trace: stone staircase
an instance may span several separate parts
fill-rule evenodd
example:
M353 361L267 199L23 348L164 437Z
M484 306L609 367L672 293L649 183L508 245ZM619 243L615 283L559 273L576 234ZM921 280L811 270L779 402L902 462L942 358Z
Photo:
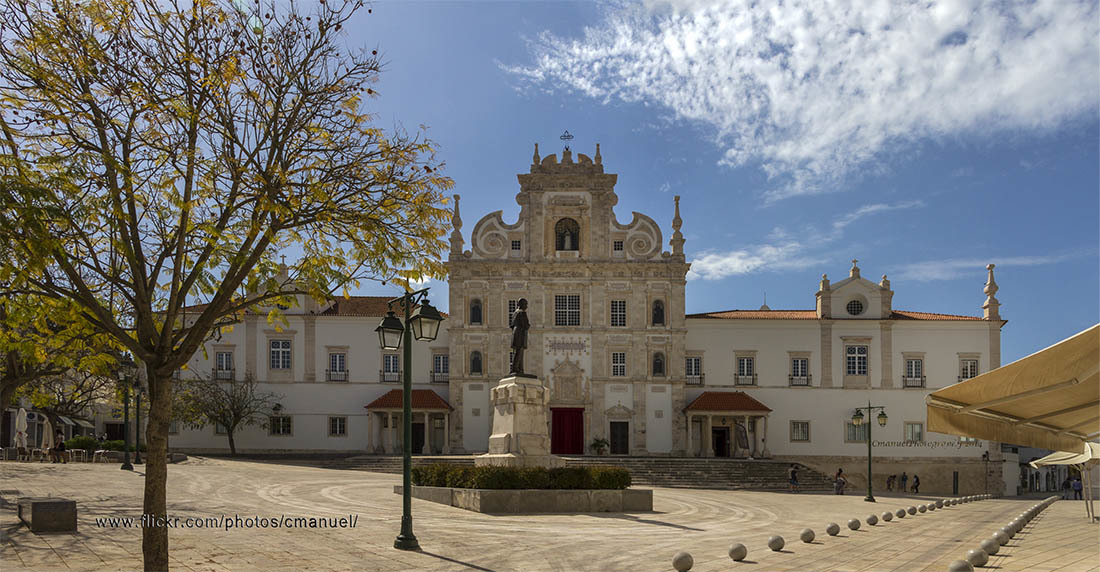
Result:
M564 458L568 466L594 465L623 467L630 471L634 485L688 488L762 490L788 490L787 473L790 463L782 461L711 458L578 456ZM383 455L367 455L319 462L320 467L398 474L403 469L401 456ZM820 491L832 490L832 479L803 465L797 464L801 490ZM413 456L413 466L445 463L474 466L474 455L453 455L449 456Z

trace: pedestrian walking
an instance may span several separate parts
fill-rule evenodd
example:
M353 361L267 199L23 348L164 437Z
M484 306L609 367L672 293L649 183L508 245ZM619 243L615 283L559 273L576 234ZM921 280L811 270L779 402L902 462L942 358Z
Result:
M789 492L798 492L797 468L795 464L792 464L789 469L788 473L789 479Z
M903 471L900 480L900 484L901 486L900 491L905 493L907 489L908 475Z
M834 477L834 490L835 494L840 495L844 495L844 490L846 483L846 479L841 468L840 467Z
M1061 486L1062 492L1062 500L1068 500L1071 488L1071 479L1067 476L1063 482Z
M1074 500L1083 500L1082 494L1083 488L1082 481L1079 475L1072 483L1072 487L1074 495Z
M919 494L920 479L918 475L914 474L913 478L912 493L915 494Z
M887 477L886 482L886 487L887 491L892 491L893 489L894 481L896 477L896 475L891 475Z

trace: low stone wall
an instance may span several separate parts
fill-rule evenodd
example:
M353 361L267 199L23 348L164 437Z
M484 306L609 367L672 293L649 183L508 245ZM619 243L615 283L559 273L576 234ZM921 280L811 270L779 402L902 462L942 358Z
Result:
M919 475L921 480L920 493L934 495L953 495L954 472L959 472L958 495L971 495L987 493L999 496L1005 493L1001 475L1002 461L983 462L981 458L941 457L917 457L903 458L875 456L873 460L873 491L886 492L885 480L889 475L907 473L909 480L908 484L911 489L913 474ZM838 468L843 468L848 479L847 494L866 494L867 456L776 456L780 461L800 463L831 477Z
M417 486L412 487L412 496L419 499L457 507L476 512L493 514L556 513L639 512L652 512L652 489L598 490L567 490L521 489L496 490ZM394 494L402 494L402 486L394 485Z

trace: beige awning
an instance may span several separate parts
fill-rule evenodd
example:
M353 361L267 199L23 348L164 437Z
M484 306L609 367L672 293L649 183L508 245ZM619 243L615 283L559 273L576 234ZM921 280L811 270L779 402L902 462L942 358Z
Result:
M928 430L1018 445L1062 451L1081 451L1085 441L1100 432L1100 324L1065 340L1010 364L957 384L935 391L926 398Z
M1037 469L1043 466L1052 465L1071 465L1092 464L1100 462L1100 443L1087 442L1085 446L1084 450L1075 453L1062 451L1058 451L1029 463L1030 466Z

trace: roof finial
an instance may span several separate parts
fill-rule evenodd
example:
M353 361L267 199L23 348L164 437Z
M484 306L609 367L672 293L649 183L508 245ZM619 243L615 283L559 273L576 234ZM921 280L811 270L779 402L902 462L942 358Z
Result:
M685 240L680 230L682 226L682 220L680 215L679 206L680 196L676 195L674 198L675 206L674 216L672 224L674 231L670 244L673 248L673 255L683 255L683 245Z
M888 279L886 274L884 274L881 279L880 286L883 289L889 290L890 288L890 282Z
M830 289L830 282L827 276L827 274L823 273L821 279L819 290L822 291L826 291Z
M766 291L764 291L764 301L763 305L758 309L761 311L769 311L771 310L766 301Z
M983 317L988 320L1000 320L999 309L999 301L994 297L999 288L995 281L993 269L996 265L991 263L986 266L988 273L987 278L987 282L983 291L988 297L982 307L983 309Z
M537 141L534 145L533 165L538 165L540 162L540 157L538 145Z
M600 145L598 142L596 145L596 152L594 157L594 161L596 165L602 165L602 157L600 149Z
M450 235L451 251L452 254L461 254L464 242L460 231L463 225L460 215L460 209L459 207L460 195L454 193L453 197L455 202L451 222L454 229Z
M860 270L857 264L859 259L852 259L852 267L850 271L850 277L855 278L860 278Z

